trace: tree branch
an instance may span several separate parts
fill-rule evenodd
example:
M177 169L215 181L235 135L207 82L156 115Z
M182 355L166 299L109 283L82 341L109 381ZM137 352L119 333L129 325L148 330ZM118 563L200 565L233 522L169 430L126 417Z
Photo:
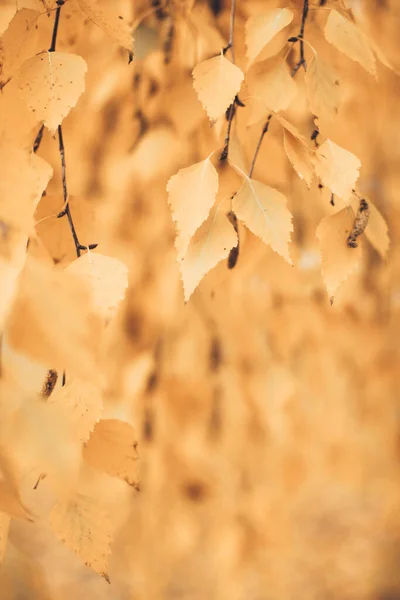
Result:
M223 150L220 156L220 160L222 161L226 160L228 156L232 122L236 111L236 105L243 106L242 102L236 96L232 104L228 107L227 112L228 127ZM231 0L230 23L230 32L228 44L223 50L224 56L230 48L231 53L232 63L235 64L234 43L234 27L236 4L236 0Z
M305 59L304 46L304 34L305 26L308 14L309 6L309 0L304 0L302 16L301 24L300 29L298 36L298 40L300 41L300 58L294 67L291 74L293 78L302 65L305 71L307 67Z
M69 225L75 246L77 257L81 256L81 251L96 248L98 244L91 244L87 247L80 244L73 221L69 204L69 200L67 186L66 170L65 151L62 129L61 125L59 125L57 130L59 143L59 151L61 160L62 176L63 197L64 201L64 209L57 215L57 219L67 215ZM53 28L51 44L48 52L55 52L59 27L60 13L65 0L57 0L57 6ZM40 145L44 129L44 125L42 125L34 142L33 151L36 152Z

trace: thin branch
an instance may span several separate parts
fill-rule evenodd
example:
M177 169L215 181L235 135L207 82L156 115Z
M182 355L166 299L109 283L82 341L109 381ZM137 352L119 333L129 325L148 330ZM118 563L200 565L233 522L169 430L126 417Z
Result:
M304 46L304 31L309 9L309 0L304 0L301 24L299 33L298 38L300 42L300 58L294 67L291 75L293 78L302 65L305 71L307 67L305 59Z
M65 150L61 125L59 125L57 130L59 143L59 151L61 160L62 174L62 184L63 190L64 208L57 216L58 219L66 215L68 219L69 226L71 231L76 251L78 258L81 254L81 251L96 248L98 244L92 244L86 247L80 244L76 231L70 210L67 184L66 171ZM60 16L61 9L64 4L65 0L57 0L57 6L52 35L51 45L48 52L55 52L56 47ZM42 138L44 126L42 126L34 142L34 153L38 149Z
M51 45L49 49L49 52L54 52L56 48L56 46L58 31L60 16L61 9L65 1L66 0L57 0L57 7L55 17L54 25L52 35Z
M228 127L223 150L220 156L220 160L223 161L227 159L229 151L229 147L232 123L234 116L236 112L236 104L239 106L243 106L242 102L236 96L232 104L228 107L227 111ZM223 48L223 54L225 55L230 48L231 53L232 63L235 64L234 43L234 26L236 6L236 0L231 0L230 23L230 32L228 44L227 46Z
M42 141L42 139L44 131L44 125L42 124L34 141L33 147L33 151L35 154L38 150Z
M249 172L249 176L251 179L255 165L259 151L261 147L262 142L265 135L268 131L270 122L272 117L271 113L268 117L261 134L259 139L257 145L253 158Z

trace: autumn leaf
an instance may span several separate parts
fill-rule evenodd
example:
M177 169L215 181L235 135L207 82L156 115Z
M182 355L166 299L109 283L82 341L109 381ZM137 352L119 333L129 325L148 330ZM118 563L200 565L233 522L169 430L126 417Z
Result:
M291 133L288 130L284 129L284 149L289 160L299 177L305 181L308 187L310 188L314 172L313 165L310 155L310 152L307 146Z
M278 112L288 109L297 92L297 87L294 79L290 76L286 62L280 59L272 68L267 69L264 64L255 70L254 77L254 81L250 88L251 92L251 99L252 112L248 124L250 125L264 119L271 112Z
M249 66L255 60L263 48L285 27L290 24L293 19L294 13L290 10L286 8L279 9L272 9L262 14L251 17L246 23L245 32L246 37L247 55L249 62Z
M126 49L132 54L134 42L131 29L125 19L118 14L116 4L115 7L111 4L101 3L96 0L78 0L80 6L90 20L94 23L108 35L112 39L121 46Z
M275 251L292 265L292 260L290 256L288 246L293 229L292 222L292 216L286 206L286 198L281 192L261 182L248 178L243 185L233 198L232 208L237 217L256 235L259 237Z
M340 99L340 92L338 76L332 66L325 62L316 54L310 61L307 69L305 78L307 87L307 93L311 112L319 118L333 119L337 115Z
M35 115L38 121L44 123L53 134L57 128L75 105L85 88L85 76L87 65L83 58L77 55L57 52L44 52L33 57L24 62L20 69L17 77L21 94L28 106Z
M129 423L115 419L102 419L95 425L94 430L83 450L83 457L89 465L111 476L120 478L132 486L138 486L138 481L139 457L137 449L137 436L133 428Z
M237 242L237 234L224 213L221 208L216 208L211 213L207 220L199 229L191 241L185 256L180 264L181 273L183 284L185 301L187 302L201 280L208 272L222 260L227 257L232 247L236 246Z
M65 419L69 424L72 432L80 441L85 442L87 441L96 424L100 419L103 407L102 398L102 392L100 386L87 381L82 380L68 373L64 375L65 379L64 385L58 385L47 401L56 404L65 415ZM60 380L64 376L60 373Z
M20 65L27 59L41 50L38 23L39 12L24 8L16 12L1 39L0 50L0 89L5 85L16 72Z
M97 502L87 496L77 493L72 497L57 504L50 515L50 523L55 534L63 543L77 554L84 564L108 580L107 569L108 557L112 539L111 524L106 513Z
M175 244L178 252L178 259L183 258L193 235L204 221L206 220L215 201L218 189L218 174L209 157L206 160L181 170L168 181L167 188L172 215L177 227L177 235Z
M358 27L335 10L331 9L324 31L327 41L336 47L340 51L353 60L357 62L372 75L376 77L376 61L373 53L369 45L366 37Z
M361 245L353 248L347 245L347 239L353 227L355 216L353 211L350 207L346 207L340 211L323 219L318 226L316 234L320 244L320 248L322 264L322 275L331 303L339 287L358 266L360 263L362 255L362 250Z
M197 65L193 71L193 84L199 98L211 120L216 120L227 110L240 90L244 75L241 69L228 60L221 51L221 54Z
M334 143L329 138L319 147L315 157L315 173L328 188L336 195L345 201L349 199L356 182L359 176L359 170L361 166L360 160L353 154Z
M88 252L83 255L72 262L65 270L67 274L77 276L85 281L90 291L93 305L97 314L105 319L109 319L115 314L120 303L123 299L128 285L128 269L120 260L94 252Z

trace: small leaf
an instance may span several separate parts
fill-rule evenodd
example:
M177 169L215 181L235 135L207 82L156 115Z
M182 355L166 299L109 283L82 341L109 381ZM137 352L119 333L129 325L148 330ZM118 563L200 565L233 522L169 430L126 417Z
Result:
M361 245L355 248L349 248L347 244L347 239L353 227L355 216L353 211L350 207L346 207L333 215L325 217L320 223L317 229L316 234L320 244L320 248L322 264L322 276L332 304L335 295L340 285L359 265L362 255Z
M78 0L81 9L85 12L89 19L101 29L112 39L121 46L125 48L130 52L133 52L133 45L134 43L131 29L125 20L121 18L117 11L117 5L113 6L114 3L100 3L96 0Z
M112 539L111 530L111 524L105 511L91 498L80 494L77 494L70 499L61 501L54 507L50 516L50 523L57 537L79 556L87 566L108 580L107 569L108 556L111 550L110 548Z
M248 19L245 28L246 36L247 56L249 60L249 65L255 60L263 48L285 27L290 24L293 19L294 13L290 10L286 8L279 9L271 9L263 14L254 16Z
M334 143L328 138L319 148L316 154L315 167L315 173L321 179L322 183L326 186L336 195L345 201L349 199L356 182L359 176L359 170L361 166L360 160L353 154Z
M227 257L232 247L236 246L237 242L237 234L226 216L220 208L216 208L211 213L207 220L196 233L190 244L185 256L180 265L184 291L185 301L187 302L195 289L203 277L215 266L222 260Z
M235 97L239 92L244 75L240 68L230 62L222 53L197 65L193 71L193 84L199 98L211 120L215 120L225 113L227 109L232 103Z
M309 188L310 187L314 173L313 166L310 156L310 152L307 146L300 141L291 133L284 128L284 148L290 162L300 178L304 180Z
M85 88L85 75L87 68L86 63L82 57L77 55L57 52L43 52L24 62L19 71L17 79L21 93L28 106L34 113L39 122L43 122L53 134L57 128L75 105Z
M215 201L218 189L218 174L208 157L203 161L181 170L168 181L167 188L172 215L177 227L176 247L178 252L178 259L183 258L193 235L204 221L206 220Z
M254 78L254 82L251 86L251 99L252 113L249 121L249 125L253 124L266 117L271 112L279 112L287 109L296 95L297 91L296 83L289 73L286 62L280 59L272 69L266 69L263 64L261 69L257 69Z
M286 206L286 200L285 196L275 189L261 182L248 178L240 189L233 198L232 208L237 217L256 235L259 237L275 251L292 265L292 260L290 256L288 246L293 229L292 224L292 216Z
M75 260L64 270L68 273L72 274L81 278L87 282L91 292L93 305L98 315L106 319L111 318L117 310L119 303L123 300L128 284L128 269L120 260L97 253L88 252Z
M305 78L307 87L307 93L311 112L318 117L323 118L332 119L337 115L340 98L340 94L339 81L336 73L332 67L317 55L315 55L310 62L308 66Z
M121 478L130 485L137 486L139 479L138 475L139 463L139 457L137 449L137 436L133 428L129 423L114 419L102 419L95 425L94 430L83 450L83 456L87 463L91 466L114 477Z
M324 31L327 41L336 47L340 51L353 60L357 62L372 75L376 77L376 61L373 53L368 43L367 37L364 34L358 27L335 10L331 9Z

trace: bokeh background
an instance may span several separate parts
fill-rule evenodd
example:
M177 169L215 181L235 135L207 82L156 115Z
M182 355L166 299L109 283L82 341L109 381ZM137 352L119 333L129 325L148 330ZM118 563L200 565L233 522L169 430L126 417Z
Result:
M388 222L391 244L386 261L363 239L363 266L342 285L331 307L322 279L316 227L323 217L341 208L330 206L330 193L314 184L310 191L297 176L283 152L281 128L270 124L253 175L284 192L294 217L293 268L239 224L241 245L238 263L231 271L224 260L208 274L185 305L174 243L175 233L166 195L167 180L180 169L201 160L223 144L226 124L223 119L212 127L192 87L191 71L198 62L220 51L229 37L230 3L224 0L191 3L175 0L160 6L158 15L148 1L102 0L103 9L116 11L130 23L138 22L134 60L82 12L76 0L68 0L62 10L57 49L82 55L88 64L85 92L63 124L71 209L82 244L99 243L96 251L122 260L129 269L129 289L102 339L98 381L91 381L103 401L103 417L130 421L136 430L140 468L136 487L94 470L71 445L54 463L61 479L70 461L79 466L79 489L96 499L107 512L113 535L108 571L111 585L89 568L55 536L45 516L52 507L46 479L33 490L39 467L29 460L39 439L46 438L50 454L62 441L41 419L29 435L21 434L19 453L24 456L20 496L38 517L34 523L12 518L2 570L1 597L19 600L154 600L331 600L394 600L400 597L400 418L399 407L400 265L399 76L380 65L377 80L325 42L322 31L328 7L341 2L312 3L304 36L340 73L342 105L334 124L321 124L321 132L360 158L362 165L358 190L371 199ZM37 225L28 250L35 258L63 267L76 257L66 219L55 218L63 204L58 142L46 131L38 154L51 164L55 172L35 212ZM395 67L400 68L399 52L400 8L396 0L347 0L358 21L382 49ZM303 2L236 0L235 39L236 63L245 68L244 25L248 17L269 7L290 5L296 14L291 31L297 32ZM46 13L40 0L1 0L0 13L6 27L17 6L42 12L34 54L48 47L55 10ZM248 107L238 110L233 129L236 149L249 165L263 124L248 125ZM309 138L315 126L308 108L303 72L296 75L299 92L285 116ZM224 193L237 189L241 179L227 178ZM287 61L297 62L296 49Z

